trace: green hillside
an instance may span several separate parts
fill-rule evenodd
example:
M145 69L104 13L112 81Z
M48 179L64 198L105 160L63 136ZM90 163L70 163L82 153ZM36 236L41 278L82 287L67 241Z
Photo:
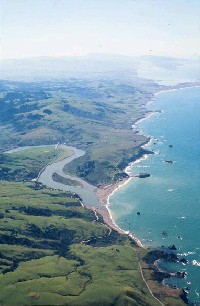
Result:
M143 117L145 112L144 104L152 97L152 92L156 89L156 84L148 83L141 87L120 83L115 81L97 80L87 80L69 79L62 82L52 82L30 83L0 81L1 92L0 97L0 105L1 109L0 116L0 146L1 150L16 146L54 144L60 142L65 142L70 145L86 150L87 154L80 160L72 162L67 170L83 178L94 185L103 184L115 181L124 176L123 170L129 161L134 160L141 152L141 145L148 140L147 138L132 131L131 126L137 119Z

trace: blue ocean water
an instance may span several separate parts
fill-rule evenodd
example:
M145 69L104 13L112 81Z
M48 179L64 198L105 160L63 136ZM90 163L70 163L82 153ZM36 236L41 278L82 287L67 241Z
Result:
M189 300L196 303L196 305L200 305L200 88L196 87L164 92L156 96L154 101L148 104L149 110L162 110L162 113L157 113L145 120L141 121L138 125L141 134L151 136L152 140L147 147L156 153L130 167L130 171L134 175L141 172L148 172L151 176L145 179L133 178L125 185L116 191L110 198L110 209L116 223L122 228L135 234L145 246L152 247L169 246L173 244L177 247L177 253L188 260L188 264L184 265L180 263L175 265L169 264L163 264L168 271L178 270L187 272L187 277L181 280L175 279L170 280L166 282L183 287L189 287ZM174 163L167 163L166 160L170 160ZM135 213L140 212L140 217Z

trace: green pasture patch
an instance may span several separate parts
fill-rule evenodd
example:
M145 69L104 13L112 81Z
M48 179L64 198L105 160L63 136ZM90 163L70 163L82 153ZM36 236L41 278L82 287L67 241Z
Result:
M5 256L7 256L12 259L16 257L21 258L28 257L32 251L33 254L34 252L42 256L52 255L54 251L41 249L25 247L25 246L16 245L0 244L0 252Z
M36 147L32 146L31 148L25 149L17 152L9 153L0 153L0 178L4 180L13 181L20 181L29 180L36 178L41 170L45 166L53 161L61 160L71 155L72 153L70 150L52 145L53 146L46 146Z
M39 259L27 261L28 262L22 262L19 266L15 271L6 273L3 277L3 275L0 276L0 282L1 288L6 286L12 283L12 284L16 283L23 282L34 279L38 279L42 277L46 277L47 278L59 276L63 275L67 275L73 271L74 271L78 263L76 261L72 260L68 260L62 257L56 256L46 256L44 257Z
M52 177L53 181L61 183L65 185L71 186L82 187L84 186L79 182L79 181L64 177L56 173L53 173Z

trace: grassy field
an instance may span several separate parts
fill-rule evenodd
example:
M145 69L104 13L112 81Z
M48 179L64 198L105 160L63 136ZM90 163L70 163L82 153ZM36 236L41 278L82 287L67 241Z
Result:
M79 182L75 180L68 178L66 178L56 173L53 173L52 177L55 182L57 182L70 186L80 187L82 186L83 188L83 185Z
M8 153L0 153L0 179L11 181L25 181L37 178L38 174L43 167L49 163L54 160L59 160L69 156L73 153L69 150L58 148L54 146L46 146L48 147L42 146L44 147L32 147L32 148L10 154Z

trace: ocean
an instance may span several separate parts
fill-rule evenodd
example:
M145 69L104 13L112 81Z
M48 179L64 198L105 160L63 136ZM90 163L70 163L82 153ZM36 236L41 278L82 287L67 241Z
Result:
M141 172L149 173L151 177L145 178L138 178L134 177L126 184L120 188L110 196L109 200L110 204L109 208L116 224L123 229L132 233L139 238L143 245L150 247L157 247L174 245L177 249L176 253L185 258L189 262L185 265L180 263L176 264L166 264L162 263L161 267L168 271L183 271L187 272L187 276L183 279L172 279L165 281L167 284L187 288L189 301L195 303L195 305L200 305L200 87L194 87L159 93L147 106L149 110L156 112L149 118L136 123L142 135L151 136L151 140L146 147L155 153L140 161L134 164L127 169L131 175L135 175ZM140 215L136 214L140 211Z

